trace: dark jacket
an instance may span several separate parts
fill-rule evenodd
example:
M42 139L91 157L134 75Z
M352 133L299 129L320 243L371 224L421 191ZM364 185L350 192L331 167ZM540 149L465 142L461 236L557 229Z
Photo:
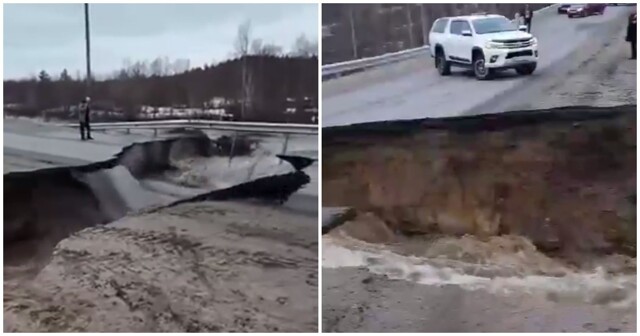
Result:
M90 108L89 104L85 102L81 102L78 108L78 118L79 122L84 123L88 122L89 120Z
M637 27L636 29L637 23L637 15L636 13L629 15L629 23L628 21L626 40L628 42L634 42L634 44L637 40L637 35L636 37L637 31Z
M525 22L530 22L532 19L533 15L533 11L530 9L524 9L522 13L522 16Z

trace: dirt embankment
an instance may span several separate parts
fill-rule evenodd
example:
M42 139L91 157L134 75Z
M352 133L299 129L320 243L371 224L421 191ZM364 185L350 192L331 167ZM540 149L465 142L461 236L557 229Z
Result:
M416 234L444 233L457 235L468 234L485 237L507 234L526 236L542 251L578 264L595 254L622 253L635 256L636 240L636 105L611 108L573 107L446 119L378 123L326 129L323 133L323 206L352 206L362 213L370 212L383 221L388 231L378 229L380 237L367 236L366 241L381 242L393 239L393 233Z
M201 202L181 205L151 213L129 216L105 226L87 228L60 242L50 262L32 279L19 281L8 279L6 265L4 284L4 328L5 332L213 332L317 332L317 220L313 217L294 214L282 209L256 205L221 202ZM11 267L13 275L19 267Z

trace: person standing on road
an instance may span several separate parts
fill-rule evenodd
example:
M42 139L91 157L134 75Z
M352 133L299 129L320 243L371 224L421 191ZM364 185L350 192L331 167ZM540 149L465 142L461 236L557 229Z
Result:
M634 13L629 16L629 20L628 24L627 29L626 41L630 43L631 45L631 58L629 59L636 59L637 57L636 50L637 34L636 30L637 24L637 13Z
M86 97L79 105L78 115L79 121L80 126L81 140L94 140L91 136L90 121L90 98ZM85 129L86 131L86 138L85 135Z
M524 14L523 12L524 23L527 27L527 32L531 32L532 21L533 13L530 8L528 4L526 6L525 4Z

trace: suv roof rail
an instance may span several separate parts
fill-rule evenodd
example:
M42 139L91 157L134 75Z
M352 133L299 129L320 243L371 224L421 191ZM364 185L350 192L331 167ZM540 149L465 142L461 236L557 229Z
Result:
M486 12L477 12L475 13L470 14L473 15L479 15L477 16L482 15L488 15L488 13Z

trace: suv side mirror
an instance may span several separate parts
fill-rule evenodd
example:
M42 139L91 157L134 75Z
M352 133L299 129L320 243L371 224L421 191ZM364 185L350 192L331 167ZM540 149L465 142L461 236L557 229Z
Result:
M520 25L518 29L518 30L523 32L527 32L528 28L527 25Z
M470 30L462 30L461 34L463 35L461 36L472 36L472 34Z

